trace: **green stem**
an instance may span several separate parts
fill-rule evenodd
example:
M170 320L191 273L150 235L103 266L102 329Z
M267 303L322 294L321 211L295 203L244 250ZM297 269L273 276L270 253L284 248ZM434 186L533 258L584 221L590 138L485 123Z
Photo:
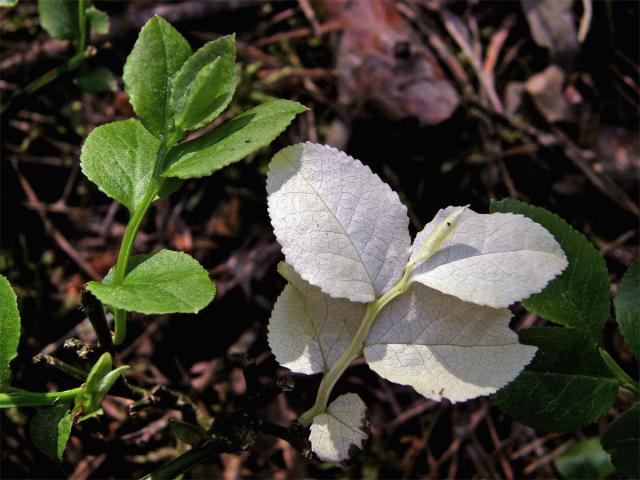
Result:
M128 263L132 253L137 233L146 214L153 203L165 180L160 175L163 169L165 159L171 148L178 140L180 133L175 132L166 137L161 144L158 151L151 181L140 203L133 212L125 229L115 267L113 281L114 286L120 284L123 280L127 272ZM114 309L114 328L113 345L120 345L124 340L126 336L126 324L127 312L120 309Z
M124 233L116 263L113 281L113 285L117 285L121 283L125 276L137 233L144 218L155 198L158 188L149 188L145 194L140 205L136 208L131 216ZM114 328L113 345L120 345L124 340L126 336L126 325L127 311L120 309L114 309Z
M215 439L199 447L195 447L181 455L175 458L153 472L141 478L142 480L174 479L187 472L196 465L204 461L228 450L228 442L224 441L216 441Z
M40 406L46 406L55 405L61 402L72 401L78 393L82 392L82 387L72 389L58 392L33 392L17 389L13 389L7 392L0 393L0 409L15 407Z
M620 386L636 394L640 395L640 385L630 376L626 373L610 355L607 351L600 347L599 348L599 352L601 357L608 368L613 374L616 379L620 382Z
M70 377L82 382L86 381L87 373L82 370L75 367L51 355L47 354L39 354L33 357L33 363L38 363L43 362L57 369Z
M79 0L78 3L78 29L79 37L76 48L76 52L79 53L84 52L86 47L88 30L87 25L87 19L86 12L87 4L86 0Z

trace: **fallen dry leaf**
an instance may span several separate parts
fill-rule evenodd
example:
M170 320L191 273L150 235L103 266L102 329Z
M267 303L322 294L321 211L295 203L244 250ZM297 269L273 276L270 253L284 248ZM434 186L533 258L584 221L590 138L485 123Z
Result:
M425 124L437 124L449 118L460 103L459 96L439 66L433 54L412 27L400 14L393 3L388 0L381 0L374 2L329 0L323 3L327 12L328 20L339 21L343 28L337 55L339 102L346 107L359 107L363 104L369 104L379 109L391 119L415 117Z

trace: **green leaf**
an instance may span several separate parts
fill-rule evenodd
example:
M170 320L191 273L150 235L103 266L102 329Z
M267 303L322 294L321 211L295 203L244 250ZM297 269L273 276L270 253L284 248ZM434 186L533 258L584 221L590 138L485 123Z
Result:
M163 137L173 126L169 117L169 102L172 79L191 54L191 48L182 35L165 20L159 16L155 16L144 25L124 67L123 80L133 108L147 129L156 136Z
M289 125L296 115L306 110L304 106L296 102L287 100L276 100L258 106L239 115L229 122L207 134L177 146L169 153L167 161L168 168L161 174L166 177L191 178L196 178L208 175L230 164L238 161L274 140Z
M17 350L20 337L20 317L17 305L17 299L15 293L6 277L0 274L0 391L6 391L10 386L12 375L10 363L17 355Z
M586 440L576 443L558 456L554 461L554 465L558 471L564 478L575 479L603 479L614 473L615 469L608 454L603 450L598 437L593 437Z
M208 123L220 114L227 106L231 100L236 87L235 74L235 36L228 35L207 43L192 55L184 64L172 82L171 103L171 108L174 113L176 126L180 130L192 130L200 127Z
M606 413L615 399L619 384L609 371L599 355L597 345L585 332L569 328L539 327L518 331L521 343L539 347L536 357L515 380L497 393L493 398L495 404L519 421L542 431L565 432L573 431L597 420Z
M96 390L100 380L108 373L112 370L112 358L109 352L104 352L92 367L88 375L82 391L75 398L75 404L74 413L80 408L89 406L91 404L93 395Z
M211 438L201 426L172 419L169 422L169 426L174 436L180 440L190 445L197 445Z
M120 285L111 285L112 272L100 283L91 281L88 285L89 290L104 303L113 307L146 314L183 313L196 313L211 302L215 294L215 289L207 271L194 259L185 253L167 250L162 250L150 255L140 255L131 259L128 273Z
M99 10L92 6L86 10L86 14L88 19L91 26L97 33L102 34L106 34L109 32L110 24L108 14L100 10Z
M541 293L533 295L521 303L530 311L550 321L589 332L594 338L598 338L604 324L610 315L609 280L607 268L603 259L586 237L574 229L558 216L544 209L511 199L491 203L491 212L509 212L523 214L543 226L552 233L561 246L567 257L569 264L562 274L551 282Z
M73 417L80 416L80 421L85 420L101 413L99 406L103 399L109 391L117 379L128 366L122 366L112 370L112 362L111 355L106 351L94 365L88 375L82 391L76 396Z
M614 302L616 317L621 332L630 350L633 352L637 359L640 359L640 258L637 258L630 266L620 282Z
M148 132L139 121L132 119L109 123L95 128L90 134L83 145L81 155L81 167L84 174L97 185L99 189L110 197L125 205L132 213L141 202L152 180L152 174L160 141Z
M117 87L117 81L113 73L108 68L101 66L96 66L77 76L74 81L82 90L91 93L98 93L108 91L116 91Z
M38 0L38 6L40 22L43 29L47 31L52 38L73 40L77 38L79 33L78 28L78 0Z
M71 415L69 405L65 404L57 406L41 409L31 420L30 429L32 440L36 447L44 453L54 459L61 460L71 431L72 425Z
M0 0L0 8L7 8L16 6L19 0Z
M640 403L636 403L631 408L614 420L602 436L602 446L609 452L613 463L618 470L632 478L640 478Z

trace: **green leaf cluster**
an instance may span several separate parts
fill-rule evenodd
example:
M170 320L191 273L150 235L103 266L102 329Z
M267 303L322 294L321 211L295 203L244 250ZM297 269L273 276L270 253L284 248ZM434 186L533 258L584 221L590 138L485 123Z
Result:
M84 173L102 192L126 206L131 215L116 267L103 282L92 282L87 286L97 298L115 310L116 326L115 344L122 342L123 311L150 313L198 312L214 298L215 290L206 271L192 258L185 254L166 250L129 259L135 235L148 209L155 201L179 188L182 179L204 176L241 159L274 140L305 107L293 101L276 100L257 106L223 125L191 140L180 143L189 131L205 126L218 116L230 103L236 87L235 63L236 59L235 36L225 36L209 42L193 53L187 40L163 18L155 15L142 29L124 68L123 80L133 108L139 118L108 123L94 129L84 143L81 156L81 166Z
M533 313L562 327L539 327L519 331L520 342L539 347L536 357L518 377L493 397L495 404L517 419L540 430L560 432L570 432L593 423L608 412L620 386L640 394L637 379L632 379L598 343L604 324L610 316L609 278L605 263L593 245L581 234L556 215L541 208L511 199L491 203L491 211L518 213L526 216L548 229L559 242L569 261L567 269L541 292L523 301L523 305ZM618 470L635 478L640 476L638 471L640 446L638 439L639 408L638 403L614 421L602 437L602 445L611 455L611 459ZM637 259L630 267L620 283L614 304L620 330L629 348L637 357L640 349L640 263ZM593 470L594 464L580 467Z

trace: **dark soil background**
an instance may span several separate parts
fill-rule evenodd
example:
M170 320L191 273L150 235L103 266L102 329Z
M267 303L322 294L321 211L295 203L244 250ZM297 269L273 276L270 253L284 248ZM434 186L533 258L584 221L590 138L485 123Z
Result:
M265 172L268 161L279 148L302 140L333 144L361 160L397 191L409 209L413 234L443 206L468 204L485 213L492 198L515 197L554 211L587 236L606 258L613 286L638 253L639 105L639 2L497 2L418 0L261 2L232 0L175 3L141 0L130 2L95 1L111 18L111 33L91 38L98 51L89 64L111 68L119 82L115 91L86 94L73 81L83 69L63 76L34 94L16 97L2 115L2 174L0 271L9 278L19 297L23 328L19 358L13 363L16 386L38 390L70 388L78 384L32 356L46 352L85 370L90 363L62 344L70 337L96 341L79 305L80 288L89 280L102 277L113 264L127 218L125 210L100 193L79 171L79 151L85 137L96 125L133 116L121 80L122 67L142 25L154 12L163 15L196 47L222 34L236 32L242 76L233 104L217 123L270 97L295 99L310 107L270 147L208 178L187 181L182 189L154 207L137 238L136 251L147 252L164 247L187 251L209 269L219 288L215 301L198 315L136 316L129 322L127 342L117 351L116 364L129 364L128 382L149 389L160 385L189 396L196 416L222 416L243 408L247 386L240 360L253 359L252 382L264 386L283 383L289 372L276 364L265 340L271 307L284 284L274 268L282 257L266 212ZM359 362L340 381L335 392L356 391L370 407L371 439L346 467L330 466L305 458L286 442L260 433L248 450L218 455L187 474L193 478L558 478L552 460L576 441L601 432L631 400L623 392L607 417L575 434L543 434L514 421L483 398L457 405L424 399L408 387L387 383ZM153 407L129 416L130 401L114 395L104 402L104 415L75 427L62 463L58 465L37 450L30 441L28 422L36 409L2 411L1 472L2 478L132 478L144 475L187 449L168 429L169 420L190 415L183 406ZM2 104L18 89L73 55L69 42L50 39L39 26L36 2L21 0L16 8L0 10ZM311 405L320 378L295 376L293 390L261 400L251 412L285 426ZM601 341L635 378L635 362L611 320ZM545 322L516 306L513 327L529 326ZM590 26L578 36L585 3L594 7Z

